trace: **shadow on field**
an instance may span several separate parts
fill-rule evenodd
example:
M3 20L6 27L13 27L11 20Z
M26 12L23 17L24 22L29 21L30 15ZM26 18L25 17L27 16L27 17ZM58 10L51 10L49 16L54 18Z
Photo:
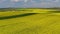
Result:
M27 14L22 14L16 15L8 16L0 17L0 20L8 19L20 17L23 17L33 15L38 13L25 13Z

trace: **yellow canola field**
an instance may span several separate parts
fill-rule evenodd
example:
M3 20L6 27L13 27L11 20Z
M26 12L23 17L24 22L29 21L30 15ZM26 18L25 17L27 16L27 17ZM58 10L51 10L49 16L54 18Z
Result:
M14 11L12 11L11 12L9 11L9 12L0 12L0 34L60 34L60 15L52 14L51 13L48 14L48 13L45 12L44 11L43 9L40 9L41 10L37 9L37 10L33 10L34 11L29 13L29 11L28 12L26 11L24 12L24 11L16 11L14 12ZM42 11L43 13L37 13L38 12ZM50 11L50 10L45 10L45 11ZM19 15L19 17L16 16ZM11 16L8 18L8 16ZM14 18L11 17L14 16ZM29 14L28 16L27 13ZM15 17L14 15L16 15ZM23 14L23 17L22 14ZM25 14L25 17L24 14ZM32 14L30 15L30 14ZM36 13L36 14L35 13ZM7 16L7 17L6 17ZM22 16L22 17L21 16ZM3 18L4 18L4 19ZM6 19L5 18L6 18Z

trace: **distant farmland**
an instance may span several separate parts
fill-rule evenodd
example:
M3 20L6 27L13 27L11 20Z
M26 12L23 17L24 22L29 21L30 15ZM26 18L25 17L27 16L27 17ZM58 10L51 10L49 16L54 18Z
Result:
M58 9L46 9L44 8L45 9L40 8L42 9L38 8L17 8L19 9L15 8L3 8L1 9L0 10L0 34L60 34L60 10Z

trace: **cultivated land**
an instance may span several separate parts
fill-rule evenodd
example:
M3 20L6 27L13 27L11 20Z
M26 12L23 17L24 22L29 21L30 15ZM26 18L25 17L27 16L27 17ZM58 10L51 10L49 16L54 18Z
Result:
M0 13L0 34L60 34L60 12L59 14L60 11L56 9L17 9L19 10L13 9L14 10L10 9L8 10L4 9L6 10L1 10ZM2 13L2 11L3 11L3 12Z

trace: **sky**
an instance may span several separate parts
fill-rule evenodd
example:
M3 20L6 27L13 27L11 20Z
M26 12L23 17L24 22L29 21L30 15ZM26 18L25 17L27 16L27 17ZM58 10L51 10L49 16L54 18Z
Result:
M25 8L30 7L31 9L31 7L44 8L56 7L60 7L60 0L0 0L0 8L4 8L13 7L17 8L16 7L20 8L18 7L22 8Z

